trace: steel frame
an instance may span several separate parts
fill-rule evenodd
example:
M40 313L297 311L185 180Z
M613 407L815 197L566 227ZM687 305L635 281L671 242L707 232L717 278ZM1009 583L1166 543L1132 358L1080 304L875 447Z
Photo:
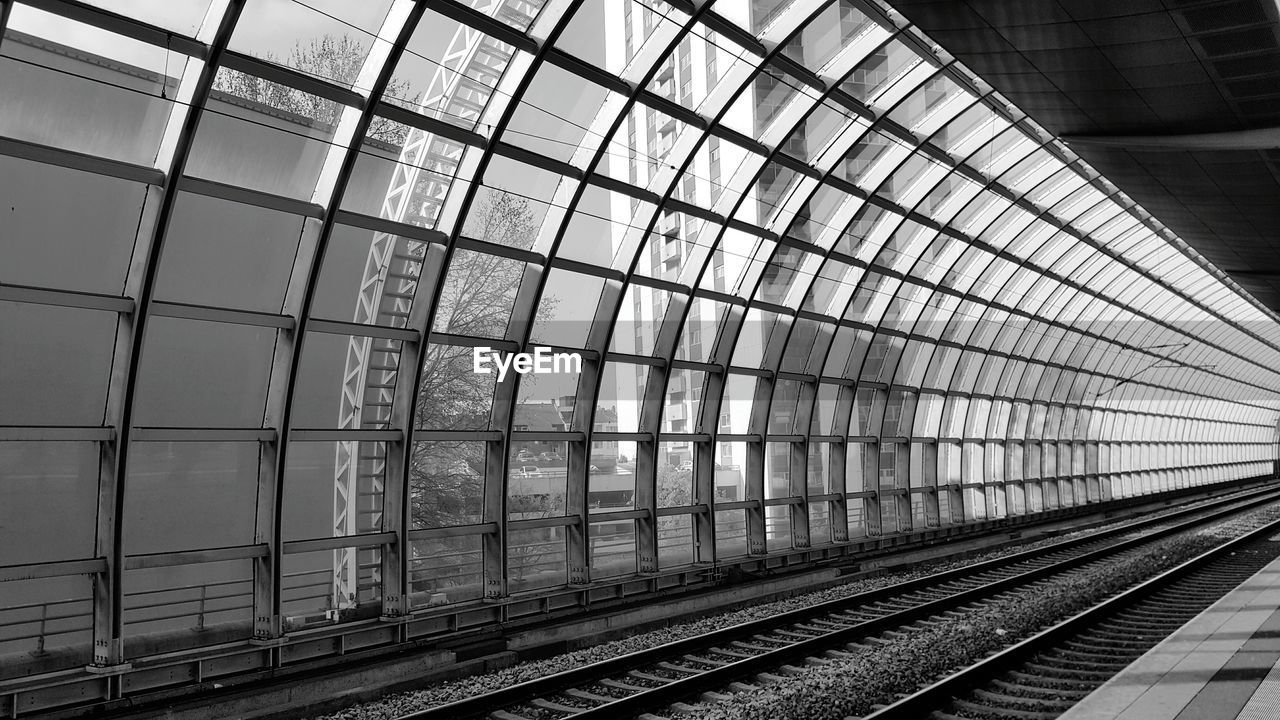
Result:
M971 345L980 325L956 343L843 320L859 289L836 319L759 300L763 270L742 299L700 289L711 254L688 285L638 276L639 252L622 273L556 257L557 252L588 185L618 191L658 206L642 234L652 233L664 208L719 224L711 253L718 252L729 228L775 243L765 268L788 246L865 269L875 265L803 243L738 218L754 180L718 213L676 199L679 183L711 137L726 139L765 157L755 178L773 161L859 201L891 205L835 176L835 166L814 168L720 125L731 103L709 118L649 92L660 62L616 76L589 68L554 46L583 0L552 0L525 33L485 17L513 0L488 0L478 9L445 0L397 0L387 58L365 69L376 74L369 97L226 49L245 2L227 0L209 44L179 38L185 53L202 60L190 109L172 138L173 153L163 171L0 138L0 153L148 184L134 261L123 297L0 284L0 301L103 310L119 317L103 428L0 428L0 441L97 441L101 446L96 557L40 570L0 568L0 578L91 574L95 581L92 671L106 678L108 701L124 696L122 677L131 671L123 646L123 572L130 569L246 559L254 563L254 641L278 664L292 646L282 620L282 571L284 554L332 551L334 614L354 604L360 552L377 549L382 616L402 643L414 635L410 624L443 613L415 608L409 597L412 542L439 537L479 536L486 594L499 621L514 607L507 583L508 530L549 525L565 527L568 592L583 594L622 583L592 578L589 539L591 520L634 521L639 578L653 581L728 566L717 554L715 516L719 508L745 511L750 562L842 555L869 544L848 535L848 500L862 500L869 534L880 535L881 501L899 504L898 517L910 519L910 498L923 495L929 527L965 517L965 488L1038 489L1058 508L1063 487L1084 480L1086 502L1108 498L1113 484L1148 478L1152 452L1197 471L1228 466L1179 456L1183 440L1115 441L1110 419L1093 417L1080 438L1049 427L1053 411L1015 440L1012 411L1003 437L994 437L989 416L981 438L968 436L977 407L971 401L963 438L848 436L857 386L875 388L872 427L880 428L891 390L1066 408L1115 409L1133 388L1102 404L1058 402L1100 378L1129 381L1121 352L1069 378L1061 371L1046 387L1045 374L1022 398L1020 387L1042 369L1070 370L1040 338L1007 397L860 381L867 353L845 368L852 378L836 383L821 374L836 344L829 341L815 372L784 372L783 355L800 319L871 331L870 337L927 338L935 356L943 346L984 351L974 382L990 365L1016 356ZM585 347L576 411L568 433L568 507L564 518L509 522L506 502L518 378L498 385L491 409L495 431L473 433L415 429L423 341L466 345L480 340L430 331L451 259L459 246L529 262L503 347L532 347L532 318L553 268L591 273L605 283ZM183 175L217 69L234 66L343 103L355 118L348 145L335 148L333 190L304 203ZM259 443L255 542L239 547L148 556L125 554L122 525L131 443L215 440ZM278 315L159 301L154 297L160 263L179 190L283 210L306 218L282 312ZM148 319L174 317L275 328L277 337L262 428L138 428L133 415ZM626 97L604 136L613 139L633 107L651 107L683 120L698 138L663 188L635 188L597 174L609 150L602 142L583 171L506 143L501 138L545 62L590 76ZM576 181L545 254L494 246L462 237L463 220L477 196L480 179L495 156L515 157ZM438 437L483 440L487 455L483 522L457 528L411 529L409 471L413 442ZM757 70L779 64L823 100L849 105L839 88L780 55L786 42L826 8L826 2L797 3L776 20L777 42L761 43L701 2L672 4L690 17L662 46L649 42L636 57L665 59L702 22L755 51L756 68L734 94L748 92ZM296 442L335 442L333 538L284 541L280 518L288 448ZM507 79L505 102L473 112L496 117L488 136L453 128L423 112L451 103L465 68L488 41L509 43L531 56L522 74ZM333 429L293 428L292 415L300 360L308 332L349 335L339 420ZM311 318L321 266L335 226L346 222L374 231L351 323ZM416 113L379 100L428 6L462 22ZM411 128L377 218L338 210L375 114L405 121ZM637 443L635 509L592 517L586 505L591 441L623 438ZM922 493L850 490L845 475L850 444L866 450L863 477L877 477L881 442L916 445L936 475ZM654 358L635 358L608 351L629 283L672 292ZM611 359L644 366L648 375L638 433L595 432L596 399ZM448 145L443 159L467 170L465 191L437 182L424 192L456 222L431 231L406 225L405 217L433 144ZM694 445L694 492L690 506L659 509L654 486L661 444L675 436ZM709 363L675 360L680 337L695 298L723 301L727 309ZM693 434L661 433L666 390L674 369L704 372L703 399ZM1034 186L1017 195L935 151L934 158L1152 281L1158 277L1029 203ZM713 471L717 441L747 443L746 500L716 504ZM694 566L675 571L659 570L657 520L687 514L693 526ZM759 369L731 367L733 351L751 309L780 313ZM754 377L755 401L745 436L720 432L719 419L730 377ZM1049 316L992 300L985 307L1031 319L1152 358L1141 338L1114 338L1070 324L1065 303ZM988 453L995 440L1027 447L1017 481L1007 452L1004 481L986 484L971 474L970 452ZM153 41L157 29L76 3L41 0L31 4ZM788 434L768 432L778 380L797 382L800 409ZM789 498L765 499L765 460L770 442L786 444ZM820 384L837 384L832 435L819 437L808 430ZM808 492L809 451L815 441L829 447L831 493ZM768 551L767 508L783 506L791 527L790 550ZM960 482L938 486L938 447L946 441L961 453ZM810 501L828 503L833 545L816 541L807 532ZM901 213L960 242L1001 254L993 245L936 223L911 206ZM1058 280L1068 292L1106 299L1104 292L1007 254L1004 258ZM382 507L361 525L351 506L363 491L382 497ZM1209 417L1217 397L1192 390L1174 390ZM911 133L859 107L848 108L903 140ZM1085 458L1091 445L1097 454L1098 472L1076 472L1076 447ZM1202 446L1277 448L1277 444L1200 439ZM1211 346L1222 355L1266 366L1216 338ZM1166 385L1175 389L1200 368L1186 364ZM1122 417L1165 421L1170 417L1129 408ZM938 492L948 493L952 518L939 518ZM968 77L946 62L938 72L968 85ZM0 0L0 43L13 2ZM969 297L958 290L919 284L939 296ZM1049 137L1038 145L1076 166ZM1280 346L1246 328L1237 331L1274 350ZM1118 193L1098 178L1088 178L1108 198ZM1176 327L1144 313L1134 313L1167 331ZM1258 380L1245 377L1239 385L1273 392ZM1194 297L1186 300L1217 318L1227 319ZM1031 341L1030 323L1009 347ZM900 357L891 357L888 378L898 378ZM1124 210L1148 225L1151 219L1129 205ZM884 23L880 6L859 5ZM1014 270L992 297L1013 286ZM957 363L948 388L964 379ZM979 90L977 103L1000 100ZM1011 122L1031 127L1012 111Z

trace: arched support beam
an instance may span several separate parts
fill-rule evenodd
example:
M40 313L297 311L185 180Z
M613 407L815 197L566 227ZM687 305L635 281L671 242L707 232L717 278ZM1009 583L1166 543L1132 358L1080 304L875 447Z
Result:
M1120 136L1092 135L1064 135L1060 139L1072 147L1117 147L1126 149L1158 152L1167 151L1222 150L1264 150L1280 148L1280 127L1267 127L1242 130L1170 135L1142 135Z

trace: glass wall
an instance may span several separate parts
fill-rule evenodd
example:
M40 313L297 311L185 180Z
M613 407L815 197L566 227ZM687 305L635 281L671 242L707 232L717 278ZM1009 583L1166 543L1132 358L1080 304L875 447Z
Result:
M196 0L152 6L102 0L83 4L0 2L0 213L0 593L0 674L102 666L224 643L291 643L311 629L502 607L547 608L568 592L909 533L1272 473L1280 394L1280 325L1260 306L1057 141L915 31L866 3L720 0L696 18L658 0L369 2Z

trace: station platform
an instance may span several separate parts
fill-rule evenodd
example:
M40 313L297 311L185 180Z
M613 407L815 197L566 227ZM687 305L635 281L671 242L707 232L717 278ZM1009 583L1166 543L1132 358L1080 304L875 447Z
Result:
M1275 560L1060 716L1060 720L1274 720L1280 720L1280 559Z

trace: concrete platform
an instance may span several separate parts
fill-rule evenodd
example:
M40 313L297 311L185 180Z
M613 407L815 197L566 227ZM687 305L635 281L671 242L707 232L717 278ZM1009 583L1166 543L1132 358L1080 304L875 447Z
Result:
M1271 563L1111 679L1062 716L1062 720L1280 720L1280 558Z

